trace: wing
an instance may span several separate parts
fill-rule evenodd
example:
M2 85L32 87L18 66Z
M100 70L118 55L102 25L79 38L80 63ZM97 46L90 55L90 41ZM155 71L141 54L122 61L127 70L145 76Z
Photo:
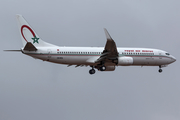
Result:
M96 61L96 63L99 62L106 62L110 60L113 61L111 60L116 60L118 57L118 53L117 49L116 44L109 34L107 30L104 28L105 33L107 40L105 47L101 55Z

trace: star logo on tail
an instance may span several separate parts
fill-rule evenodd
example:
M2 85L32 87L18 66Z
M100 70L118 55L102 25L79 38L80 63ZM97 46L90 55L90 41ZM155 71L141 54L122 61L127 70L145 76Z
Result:
M33 40L33 44L36 43L40 44L39 43L38 39L39 41L39 38L37 38L34 32L30 27L26 25L22 25L21 30L22 37L23 37L26 42L28 42L28 41L25 37L23 33L23 28L25 28L29 30L34 38L30 38Z
M33 42L34 43L32 44L37 43L39 44L38 40L40 39L38 38L37 38L35 35L33 39L32 37Z

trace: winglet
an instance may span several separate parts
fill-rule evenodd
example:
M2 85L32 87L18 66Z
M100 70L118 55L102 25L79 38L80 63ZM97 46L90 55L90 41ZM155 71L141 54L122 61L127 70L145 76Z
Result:
M112 40L112 39L106 28L104 28L105 33L107 40Z

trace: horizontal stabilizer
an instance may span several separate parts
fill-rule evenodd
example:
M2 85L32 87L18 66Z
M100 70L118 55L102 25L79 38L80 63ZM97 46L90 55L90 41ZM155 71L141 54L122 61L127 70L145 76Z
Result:
M12 52L21 52L21 50L3 50L5 51L9 52L7 51Z
M37 51L37 49L31 42L27 42L23 50L32 51Z

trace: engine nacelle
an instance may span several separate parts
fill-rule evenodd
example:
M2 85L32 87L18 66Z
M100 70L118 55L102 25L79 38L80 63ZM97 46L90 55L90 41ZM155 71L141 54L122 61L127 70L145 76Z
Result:
M123 56L125 57L119 57L118 60L118 65L125 66L132 65L133 63L133 58L131 57L127 57Z
M105 72L106 71L114 71L115 70L115 66L106 66Z

